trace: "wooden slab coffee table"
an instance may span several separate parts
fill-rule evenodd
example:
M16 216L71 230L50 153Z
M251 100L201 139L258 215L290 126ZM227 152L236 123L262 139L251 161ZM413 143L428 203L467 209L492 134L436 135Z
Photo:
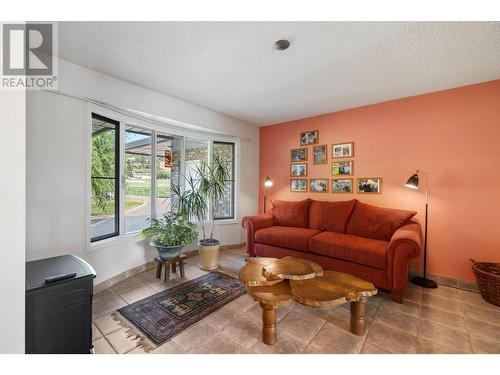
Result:
M277 308L286 305L295 301L301 304L314 307L324 307L333 306L349 302L351 314L350 323L350 331L358 335L363 335L365 327L364 320L367 298L376 294L377 290L373 284L349 274L331 271L323 271L320 265L313 262L293 257L278 258L249 258L248 262L239 272L240 281L246 285L248 294L261 305L263 323L262 330L263 342L272 346L276 341Z

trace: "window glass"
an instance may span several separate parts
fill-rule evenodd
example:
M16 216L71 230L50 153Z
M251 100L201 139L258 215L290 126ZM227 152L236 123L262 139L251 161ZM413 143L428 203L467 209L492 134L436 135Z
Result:
M91 165L91 241L94 241L115 236L119 234L119 182L118 178L119 170L119 122L94 114L92 114Z
M215 215L215 219L230 219L234 218L234 176L235 144L227 142L214 142L214 155L218 155L225 162L229 169L229 178L226 182L226 193L222 199L218 203Z
M150 217L152 208L151 203L152 185L151 174L152 154L151 131L132 126L126 126L125 135L125 187L126 191L125 200L125 223L126 233L131 233L139 231L143 229L147 226L146 219Z
M170 135L162 133L157 133L156 142L157 142L156 146L157 150L156 155L156 217L160 217L171 209L171 183L179 184L180 178L181 155L182 141L182 137Z

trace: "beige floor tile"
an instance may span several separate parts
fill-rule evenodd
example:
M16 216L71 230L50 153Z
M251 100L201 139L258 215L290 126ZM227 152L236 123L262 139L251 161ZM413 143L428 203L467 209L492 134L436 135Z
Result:
M111 291L106 291L106 297L94 299L92 307L92 316L93 320L97 319L100 317L110 313L118 309L127 305L127 303L113 292Z
M297 303L293 309L295 311L308 313L316 315L325 320L329 319L332 315L335 308L333 307L314 307L302 305Z
M105 336L123 327L119 322L115 320L111 314L107 314L95 320L94 323L101 333Z
M197 354L243 354L251 352L240 345L234 342L228 337L220 332L216 334L211 336L208 340L197 346L192 349L191 352Z
M331 323L328 322L323 325L316 335L310 342L304 352L312 354L326 354L330 353L335 354L352 354L359 353L362 343L362 337L355 337L352 335L337 327Z
M186 329L172 339L173 342L181 347L186 351L198 345L207 340L214 335L217 331L213 328L206 324L202 321L197 323L190 327Z
M500 342L496 342L472 335L471 338L472 345L474 353L479 354L500 354Z
M404 291L406 292L403 295L403 299L409 301L419 304L422 302L423 293L423 289L412 288L408 288Z
M157 348L150 353L157 354L182 354L186 352L186 350L179 345L172 341L168 341Z
M361 354L394 354L389 351L382 348L374 344L365 342L362 347L360 353Z
M156 290L146 285L130 290L119 295L123 300L129 304L136 302L155 294L158 293Z
M500 311L500 306L496 306L485 301L479 293L476 293L467 291L459 290L459 296L460 302L476 306L487 309L491 309L496 311Z
M108 342L104 337L102 337L92 342L94 343L93 344L94 348L96 354L116 354L116 353Z
M133 277L128 278L114 285L110 288L112 290L118 295L122 294L129 291L146 285L137 276L133 276Z
M411 315L405 314L393 309L386 306L382 306L379 310L375 321L380 321L393 328L396 328L409 334L417 336L418 330L418 318Z
M325 319L323 319L318 316L311 313L300 312L292 310L279 322L278 327L279 330L305 343L309 343L323 325L325 323Z
M94 323L92 323L92 340L95 340L99 338L103 337L101 333L97 327L96 327Z
M148 354L144 349L144 348L139 346L126 353L127 354Z
M230 305L241 312L242 314L246 312L253 307L257 305L257 302L252 299L248 294L244 294L226 305Z
M380 322L375 322L370 328L365 341L366 344L372 344L389 351L393 353L408 354L416 353L417 347L417 336L408 334L404 332L388 326Z
M454 299L458 299L458 290L457 288L449 287L441 284L437 286L439 287L434 289L430 288L426 288L423 292L429 294L438 295L445 298Z
M122 354L126 353L133 349L137 347L137 339L135 335L128 337L127 333L128 329L126 328L122 328L112 333L107 335L106 334L106 338L117 353Z
M478 320L492 324L499 325L500 330L500 311L493 310L467 304L461 304L462 311L465 317Z
M466 331L467 327L465 320L461 315L444 311L445 310L438 309L428 305L422 305L420 312L420 318L432 321L437 322L455 329Z
M385 306L394 310L404 313L417 317L419 317L420 308L420 304L413 302L414 301L404 300L402 304L392 301L390 297L384 297L382 304L382 306Z
M201 321L208 325L217 330L221 330L232 320L243 313L236 305L229 304L222 307L206 317Z
M252 346L258 341L262 339L262 324L259 322L244 315L242 315L229 322L229 324L224 328L222 332L236 342L242 346L246 348L250 348Z
M467 354L468 352L466 351L462 353L458 350L439 344L423 338L420 338L418 342L417 349L417 354Z
M466 332L451 328L447 326L431 321L425 319L421 319L420 322L419 337L448 347L460 353L467 353L471 352L468 333Z
M457 299L450 299L442 297L438 295L425 293L423 296L422 303L423 305L427 305L436 308L449 312L461 315L462 313L459 300Z
M467 324L471 335L476 336L481 336L490 340L500 342L500 328L496 325L491 324L486 322L473 319L466 319Z
M260 338L250 349L251 352L259 354L299 354L304 350L305 346L304 342L286 334L287 333L282 333L278 328L277 337L277 342L273 345L264 344Z

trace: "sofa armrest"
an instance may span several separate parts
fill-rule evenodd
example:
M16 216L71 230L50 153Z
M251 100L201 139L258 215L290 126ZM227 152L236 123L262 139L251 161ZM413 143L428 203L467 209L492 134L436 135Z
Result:
M273 226L274 222L274 215L263 214L262 215L248 216L243 217L242 221L242 225L246 230L246 243L247 253L251 256L255 256L254 247L254 238L255 232L261 229Z
M408 263L410 259L418 257L422 248L421 229L418 223L413 222L398 229L393 235L389 243L388 251L389 271L392 275L393 284L391 290L403 293L407 285L408 272Z

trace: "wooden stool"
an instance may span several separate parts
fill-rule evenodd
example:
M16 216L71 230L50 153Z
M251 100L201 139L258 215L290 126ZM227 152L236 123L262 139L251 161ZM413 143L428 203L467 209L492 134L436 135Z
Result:
M181 278L185 278L184 265L184 260L187 256L183 254L179 254L181 255L177 258L173 259L162 259L158 257L155 257L155 261L157 262L156 274L156 278L161 278L162 265L165 265L164 280L165 284L169 280L170 274L170 265L172 268L172 273L176 273L176 264L179 263L180 274Z

